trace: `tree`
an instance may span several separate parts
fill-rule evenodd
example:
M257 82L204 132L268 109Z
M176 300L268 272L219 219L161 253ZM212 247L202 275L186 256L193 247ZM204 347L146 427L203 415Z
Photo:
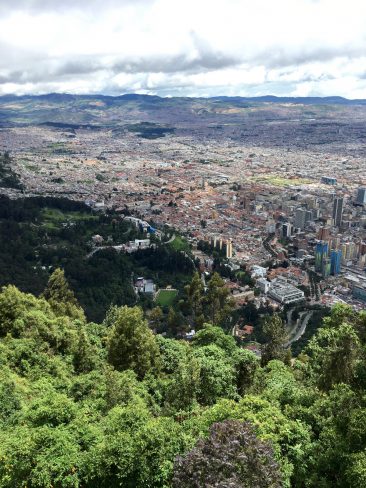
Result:
M194 324L196 328L200 328L203 324L204 320L203 311L203 307L204 289L202 281L198 272L195 272L192 279L190 284L185 287L185 291L187 296L189 305L192 312Z
M220 327L216 327L209 324L205 324L203 329L197 332L197 334L193 337L192 342L192 346L200 347L210 345L215 345L219 347L225 351L229 355L233 355L237 348L235 341L233 337L225 333Z
M79 305L72 290L71 290L65 277L64 271L59 268L57 268L52 274L49 279L46 287L41 296L47 300L56 315L66 315L74 319L85 320L85 316L83 311Z
M118 370L133 369L137 375L141 380L151 369L158 367L159 361L159 350L153 334L149 328L147 323L144 319L142 310L138 307L131 308L124 306L119 308L116 314L116 320L111 329L108 344L108 361Z
M279 488L283 485L279 467L274 458L274 453L272 448L269 444L258 439L250 423L229 420L221 423L216 423L211 427L209 438L198 442L195 448L184 456L180 456L176 459L174 467L173 487L182 488L216 487L221 488L252 488L256 487L267 488Z
M154 329L158 329L164 316L161 307L157 306L151 310L151 311L148 318L149 318L149 322Z
M229 299L229 290L225 287L225 283L218 273L215 272L208 283L208 290L205 299L208 311L210 322L214 325L224 325L231 314L234 307L233 301Z
M235 378L235 373L232 361L226 354L224 350L214 345L209 345L197 348L194 352L194 356L198 361L200 369L200 380L197 397L200 403L206 405L213 405L220 397L233 398L236 396Z
M351 384L355 378L358 362L361 358L361 353L360 342L355 330L350 324L344 323L337 328L331 328L327 327L319 329L316 335L310 341L306 350L310 357L310 364L316 374L318 385L323 389L328 390L334 385L340 383L346 383Z
M95 364L96 360L96 353L95 349L91 344L85 329L81 326L78 331L78 339L76 349L74 353L73 361L76 372L80 373L84 373L92 370Z
M255 354L250 351L243 349L239 349L237 348L232 356L236 373L237 390L240 395L244 395L253 383L254 379L255 373L259 366L259 361Z
M286 360L286 352L284 347L287 337L286 330L283 322L281 318L277 313L271 317L264 318L263 333L265 339L265 343L262 347L262 365L266 365L271 360L275 359Z

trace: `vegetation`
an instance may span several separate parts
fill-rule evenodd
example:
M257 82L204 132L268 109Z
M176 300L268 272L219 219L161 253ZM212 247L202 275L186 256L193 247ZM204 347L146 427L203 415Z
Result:
M10 156L9 152L5 152L4 154L0 154L0 187L7 188L11 188L19 190L24 189L20 181L19 177L12 167L12 159Z
M177 290L171 290L167 289L169 290L160 290L158 293L155 301L158 306L167 307L171 306L176 298L178 293Z
M111 304L118 305L134 305L138 299L132 287L133 277L142 276L153 279L160 288L170 285L181 291L192 276L194 266L190 259L169 245L159 245L154 249L141 250L132 254L119 253L111 247L101 250L91 255L92 247L92 236L97 234L103 237L106 246L125 243L136 238L147 237L141 231L125 221L123 214L95 214L85 203L53 198L33 198L13 200L1 196L0 201L0 285L13 283L23 291L38 295L44 288L51 272L59 266L64 269L65 275L83 308L89 320L102 322L106 312ZM141 296L139 301L145 308L153 305L150 301Z
M129 132L136 132L139 137L149 139L154 139L163 137L168 134L174 133L175 129L170 127L166 127L160 126L154 123L148 122L142 122L140 123L131 124L126 127Z
M168 339L152 333L141 309L137 307L111 307L101 325L87 321L61 270L56 269L40 298L20 291L13 285L5 286L0 294L0 486L5 488L30 487L167 487L172 486L289 487L360 488L365 486L366 400L366 312L356 313L346 306L335 306L298 358L290 362L283 354L282 323L277 316L269 317L263 330L267 338L262 362L252 353L237 346L234 338L215 325L204 324L190 342ZM201 317L206 322L221 316L218 277L212 277L210 304L202 300L200 281L195 276L187 290L194 317ZM158 307L149 314L149 320L156 323L166 320Z

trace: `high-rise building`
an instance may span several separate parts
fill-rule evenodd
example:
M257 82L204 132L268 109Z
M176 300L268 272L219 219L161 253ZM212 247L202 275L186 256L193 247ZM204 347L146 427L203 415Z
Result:
M329 227L320 227L320 228L318 231L318 232L317 236L319 240L327 241L329 238L330 231Z
M329 276L331 272L331 260L327 257L323 260L322 265L322 267L321 272L323 277L325 278Z
M284 238L288 238L291 237L292 225L289 223L284 223L282 227L282 235Z
M307 214L306 216L307 212L306 210L301 208L297 208L295 212L294 226L297 228L302 229L305 227L306 220Z
M231 259L232 257L232 242L231 240L227 240L226 243L226 258Z
M342 251L333 249L330 254L331 266L330 274L334 275L338 275L340 273L342 256Z
M333 205L333 221L335 226L339 227L341 226L343 210L343 199L342 197L341 197L334 198Z
M366 204L366 188L360 188L357 190L356 203L360 205Z
M323 268L323 261L324 263L328 256L328 243L324 241L319 241L316 246L315 259L315 267L316 271L321 272Z

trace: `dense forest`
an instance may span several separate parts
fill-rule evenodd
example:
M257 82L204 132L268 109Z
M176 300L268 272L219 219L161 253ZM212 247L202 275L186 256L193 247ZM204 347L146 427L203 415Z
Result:
M89 320L101 322L110 304L121 305L132 305L136 303L136 297L132 285L133 279L138 276L153 279L157 286L163 287L169 285L181 291L191 278L194 268L193 261L170 245L165 246L156 241L156 248L143 249L131 254L120 253L111 247L102 250L87 258L92 249L92 235L101 235L106 246L120 245L136 238L146 238L146 234L124 220L124 215L111 212L106 214L95 213L84 203L61 198L39 197L11 200L6 197L0 197L0 285L14 284L23 291L38 295L46 285L50 273L59 266L64 269L67 278ZM149 307L149 301L145 299L145 304Z
M366 486L366 312L356 313L346 306L336 306L299 356L293 360L283 345L283 323L277 314L267 317L263 329L266 341L262 348L261 358L242 348L216 324L223 320L217 286L211 285L211 299L202 306L195 293L198 286L194 278L185 290L192 312L203 323L191 342L165 338L152 332L143 310L137 306L111 306L101 324L88 321L66 280L63 271L55 269L40 297L22 292L12 285L4 287L0 295L0 486L6 488L33 487L113 487L281 487L362 488Z

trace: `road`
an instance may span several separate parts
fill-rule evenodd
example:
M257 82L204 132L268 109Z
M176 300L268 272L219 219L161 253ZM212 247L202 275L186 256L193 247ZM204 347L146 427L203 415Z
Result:
M285 345L285 347L289 347L292 343L297 341L304 333L306 329L309 320L313 313L313 311L307 311L309 312L304 312L302 313L293 330L291 331L290 335L290 337L295 330L296 330L295 334Z

